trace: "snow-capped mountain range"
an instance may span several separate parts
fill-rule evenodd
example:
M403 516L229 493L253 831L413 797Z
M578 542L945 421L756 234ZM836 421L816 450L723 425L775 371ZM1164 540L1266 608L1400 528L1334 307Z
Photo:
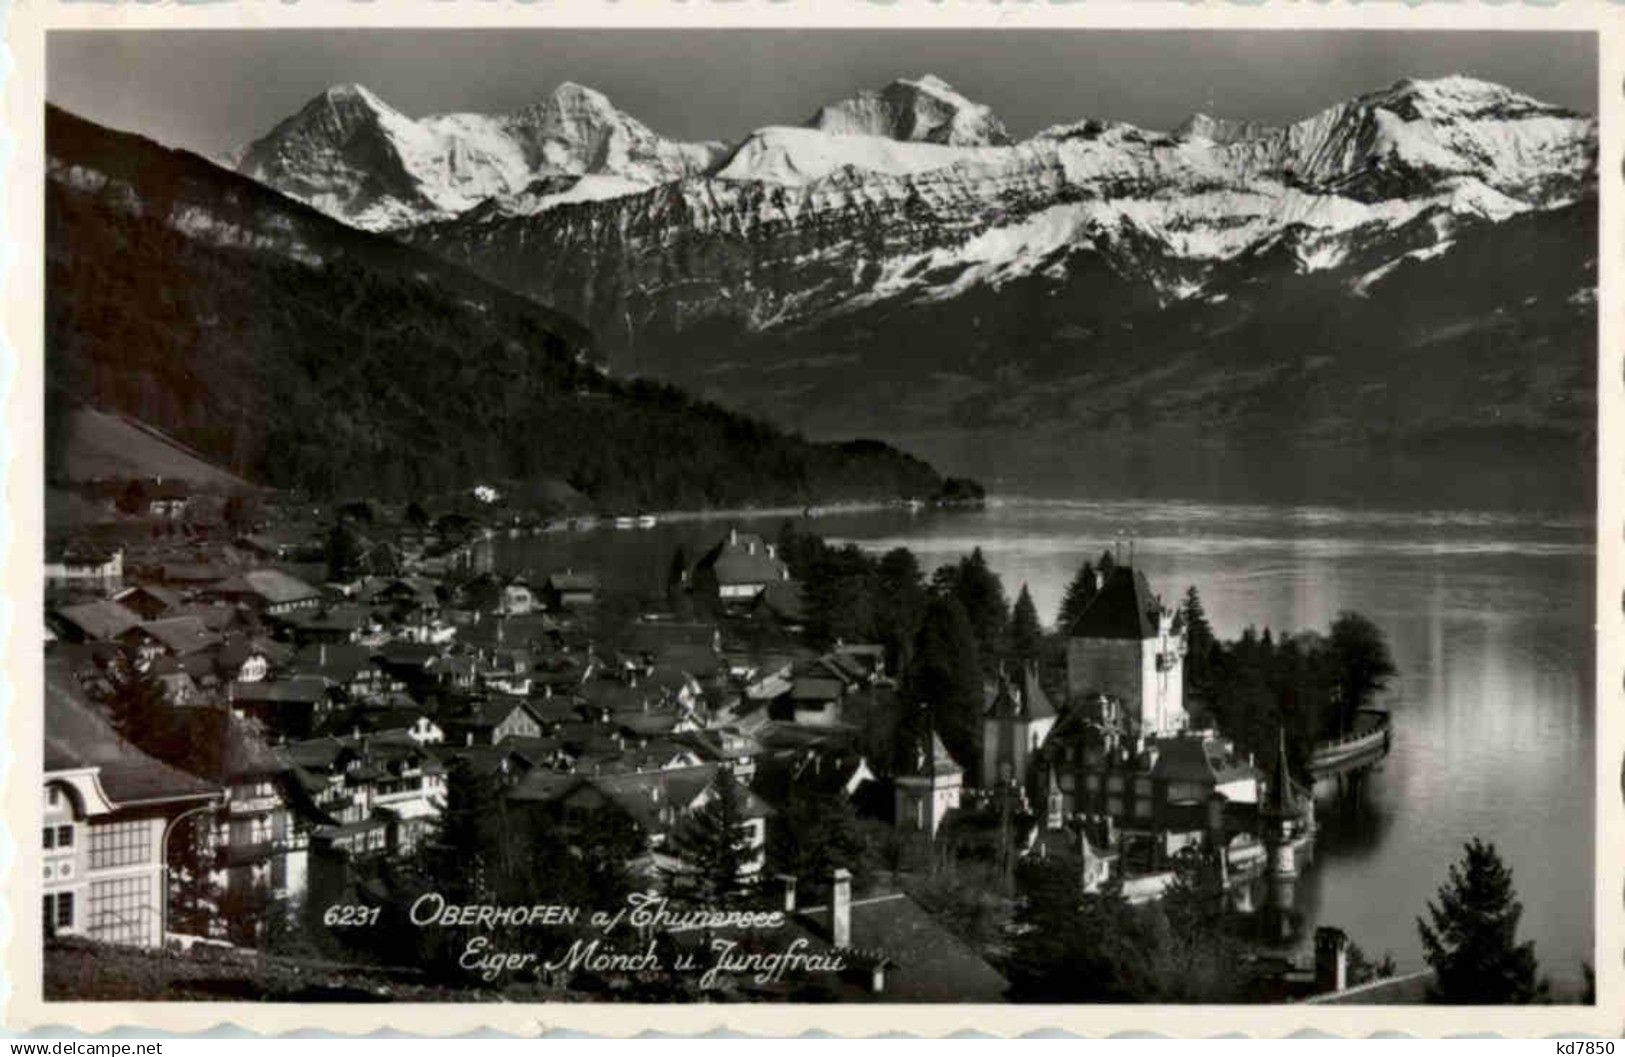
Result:
M761 128L736 144L679 142L663 138L589 88L567 83L541 102L509 115L449 114L411 120L359 85L332 88L241 152L238 170L355 226L378 231L437 225L425 238L430 246L570 311L583 301L561 274L576 273L600 288L600 269L663 250L673 239L748 238L782 244L793 233L798 255L836 253L853 266L853 283L757 293L746 317L759 326L902 294L942 297L1032 272L1065 248L1148 241L1163 260L1146 275L1171 297L1192 296L1212 266L1278 241L1288 244L1305 271L1328 267L1347 257L1351 246L1433 213L1440 243L1456 219L1489 221L1577 200L1596 163L1596 122L1495 84L1463 77L1401 82L1280 128L1196 115L1168 134L1092 119L1049 128L1015 143L993 113L929 74L825 106L803 125ZM955 269L953 282L919 289L919 274ZM832 223L853 236L849 245L829 236ZM685 276L685 285L723 280L702 273Z
M536 195L535 184L551 181L560 189L544 196L548 204L622 195L711 170L727 149L722 143L683 143L667 140L615 108L600 92L567 82L542 101L506 115L455 113L410 119L361 85L333 86L234 157L238 170L355 226L370 230L384 230L454 216L495 198Z
M583 320L616 365L672 377L729 400L740 396L733 379L786 363L823 362L813 348L839 347L843 375L898 360L972 379L968 399L1024 355L1012 348L994 362L972 348L971 333L1001 297L1042 303L1053 335L1081 335L1079 349L1102 339L1101 319L1138 304L1137 336L1160 325L1153 315L1174 304L1236 309L1267 286L1273 303L1313 276L1331 277L1346 298L1369 300L1410 265L1451 261L1452 249L1518 218L1568 212L1595 194L1596 120L1463 75L1398 82L1280 127L1197 114L1168 132L1088 117L1015 141L992 111L929 74L826 105L800 124L760 128L734 144L668 141L590 89L566 84L539 104L505 116L454 114L411 120L362 87L331 89L240 153L239 170L352 225L392 234ZM873 347L872 336L908 314L954 306L966 325L938 335L934 348ZM771 391L779 399L810 391L806 380Z

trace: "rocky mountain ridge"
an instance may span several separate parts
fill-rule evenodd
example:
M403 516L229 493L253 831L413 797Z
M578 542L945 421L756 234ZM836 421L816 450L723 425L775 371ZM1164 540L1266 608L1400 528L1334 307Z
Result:
M681 174L610 196L576 190L590 174L557 173L449 216L423 213L396 236L588 323L614 368L675 380L721 401L824 436L885 422L893 435L957 429L1129 429L1133 435L1212 423L1216 437L1280 435L1329 440L1496 428L1574 437L1591 431L1597 122L1488 81L1455 76L1401 81L1280 126L1197 114L1168 132L1092 118L1053 126L1015 142L992 114L935 77L903 81L823 107L804 124L761 128ZM1296 399L1289 378L1303 385L1338 384L1303 417L1271 412ZM1433 400L1402 395L1414 371ZM1149 401L1143 388L1159 377L1166 396Z

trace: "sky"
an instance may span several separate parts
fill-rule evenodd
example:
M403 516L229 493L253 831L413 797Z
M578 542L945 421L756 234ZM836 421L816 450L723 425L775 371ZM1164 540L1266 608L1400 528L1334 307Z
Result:
M937 74L971 99L990 105L1018 139L1049 125L1090 117L1126 121L1152 129L1170 129L1194 111L1280 124L1403 78L1466 74L1501 83L1557 105L1595 113L1597 75L1594 37L1576 33L1386 31L906 30L371 30L57 31L47 41L48 100L96 122L204 153L221 153L254 139L332 84L358 81L410 116L452 111L506 112L544 97L566 79L602 90L623 110L670 138L735 140L764 125L800 123L821 105L902 77Z

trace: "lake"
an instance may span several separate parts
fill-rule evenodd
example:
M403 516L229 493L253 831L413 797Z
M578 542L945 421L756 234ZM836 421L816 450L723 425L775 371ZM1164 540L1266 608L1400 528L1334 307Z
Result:
M1391 950L1403 971L1424 968L1415 922L1471 836L1494 842L1512 868L1524 911L1520 937L1534 939L1542 970L1556 981L1578 981L1581 960L1593 962L1595 530L1590 518L1500 511L1347 509L1328 506L1238 505L1152 500L1086 502L1006 499L980 512L906 514L897 510L800 521L829 538L877 551L907 545L929 570L979 545L1013 597L1026 582L1046 623L1053 620L1064 589L1080 563L1115 545L1141 567L1166 602L1195 584L1218 635L1230 639L1250 625L1287 632L1324 627L1344 608L1362 611L1384 629L1399 671L1384 702L1395 714L1394 750L1349 812L1323 803L1313 864L1296 887L1307 926L1335 924L1372 955ZM726 530L726 520L661 525L650 531L597 531L500 542L499 566L537 570L597 565L608 582L658 591L677 545L693 559ZM771 535L783 517L738 523Z

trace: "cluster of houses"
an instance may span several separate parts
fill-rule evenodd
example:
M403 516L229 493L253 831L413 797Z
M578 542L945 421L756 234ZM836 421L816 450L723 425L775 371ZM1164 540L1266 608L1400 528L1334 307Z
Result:
M994 841L1013 855L1075 854L1086 891L1120 875L1131 898L1156 898L1182 848L1199 843L1238 874L1265 867L1289 882L1293 848L1305 829L1304 797L1277 760L1272 771L1239 757L1216 733L1193 729L1182 700L1184 631L1133 567L1113 568L1069 637L1066 700L1057 708L1033 668L1003 674L988 687L979 759L955 760L932 731L883 779L856 748L858 726L896 684L879 646L845 643L820 653L799 645L800 591L783 560L762 537L730 529L682 577L682 588L708 601L699 618L652 610L604 642L590 630L602 588L593 570L557 569L540 576L497 574L488 563L428 558L409 541L399 549L400 573L330 583L317 562L321 536L308 528L145 548L78 543L60 549L48 577L43 930L155 947L183 932L170 915L179 841L202 848L201 869L234 907L272 899L329 902L343 895L369 859L407 854L432 837L446 801L448 774L460 764L498 783L511 804L562 819L606 807L623 813L645 837L632 867L654 881L676 869L670 834L713 796L723 770L740 780L750 851L746 880L762 879L768 822L787 790L815 782L879 818L933 840ZM119 737L104 702L127 668L156 684L180 731L188 765ZM772 648L734 634L740 622L764 620L785 631ZM227 937L233 922L186 919L185 929ZM886 920L927 916L912 904L875 909ZM958 947L959 970L987 983L968 951Z

